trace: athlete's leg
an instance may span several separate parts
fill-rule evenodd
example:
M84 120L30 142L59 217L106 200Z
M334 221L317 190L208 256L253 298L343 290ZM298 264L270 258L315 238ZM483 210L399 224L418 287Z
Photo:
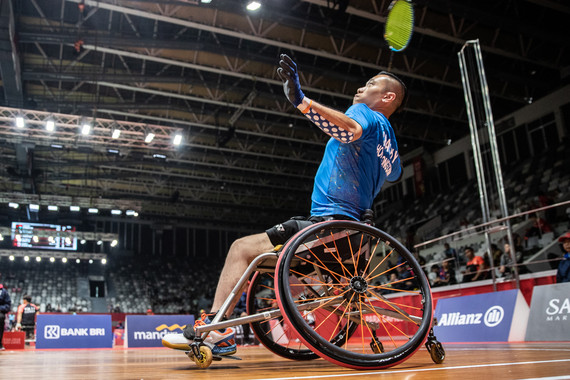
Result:
M271 251L274 246L266 233L262 233L244 237L234 241L229 250L218 283L211 311L217 312L229 295L253 259L263 253ZM226 314L227 318L231 315L235 306L239 300L238 296L231 305ZM242 295L240 290L238 294Z

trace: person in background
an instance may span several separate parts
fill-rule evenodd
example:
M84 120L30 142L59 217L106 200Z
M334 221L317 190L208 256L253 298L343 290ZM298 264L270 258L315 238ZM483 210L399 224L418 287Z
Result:
M556 277L556 283L570 282L570 230L563 235L559 237L558 241L563 245L564 255L558 266Z
M465 250L465 255L468 261L466 265L466 270L463 277L463 282L471 282L481 280L486 278L485 263L483 257L475 255L473 248L467 247Z
M26 340L34 339L34 333L36 321L36 317L39 313L39 307L31 303L31 299L32 299L30 295L23 295L23 302L18 308L16 320L16 329L19 331L24 331L26 334Z
M11 304L11 300L9 295L7 291L1 283L0 285L0 350L4 350L2 342L4 332L5 324L5 320L6 314L10 313Z
M450 247L449 243L445 243L444 246L444 252L446 259L453 259L454 261L454 265L457 267L461 264L459 256L457 252L454 248Z

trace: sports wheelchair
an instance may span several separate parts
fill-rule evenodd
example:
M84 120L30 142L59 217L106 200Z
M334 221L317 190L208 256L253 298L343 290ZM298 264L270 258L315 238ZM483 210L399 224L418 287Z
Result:
M331 220L314 224L298 232L283 246L257 257L249 266L211 323L195 327L197 338L186 353L201 368L207 368L213 361L223 359L212 354L210 347L203 342L210 331L249 323L258 340L273 353L294 360L311 360L319 357L345 367L357 369L381 369L396 365L408 358L425 343L434 363L442 363L445 357L443 346L434 336L432 326L433 312L432 297L428 280L415 258L401 243L381 230L363 222ZM238 297L248 281L247 302L247 316L226 320L221 318Z

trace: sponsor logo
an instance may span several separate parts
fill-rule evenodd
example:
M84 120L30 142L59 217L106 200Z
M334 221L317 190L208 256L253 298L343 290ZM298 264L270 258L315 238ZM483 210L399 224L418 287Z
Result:
M57 325L46 325L44 328L44 339L59 339L62 337L72 337L95 336L105 336L105 328L63 328Z
M171 332L175 330L182 330L187 326L185 325L181 326L177 324L174 324L170 326L163 324L156 327L154 331L134 331L133 336L134 340L160 340L166 335Z
M469 313L463 314L459 312L447 313L443 313L438 322L438 326L453 326L474 325L478 325L482 323L489 327L494 327L500 324L504 316L504 309L500 306L496 305L491 307L484 313Z
M546 321L568 321L568 317L570 314L570 297L562 300L557 298L553 298L548 302L548 306L545 311L547 315Z
M489 308L485 314L484 318L484 322L486 326L490 327L494 327L498 325L503 319L504 315L504 309L500 306L494 306L490 308Z

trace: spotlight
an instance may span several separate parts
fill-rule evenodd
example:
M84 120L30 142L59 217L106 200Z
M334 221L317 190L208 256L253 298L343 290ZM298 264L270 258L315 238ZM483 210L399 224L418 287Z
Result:
M81 132L83 135L88 135L90 134L91 126L89 123L83 123Z
M93 260L91 259L89 259L89 264L93 264Z
M78 206L70 206L70 211L75 212L76 212L80 211L80 207Z
M146 135L144 142L145 140L145 143L151 143L155 136L155 134L150 132Z
M107 261L104 257L101 261L102 264L106 264L107 262Z
M25 124L24 118L21 116L17 116L16 119L16 127L19 128L24 128Z
M127 210L126 213L127 216L134 216L136 212L133 210Z
M80 263L80 259L76 259L76 263L79 264Z
M25 262L29 262L29 256L24 256L24 260Z
M98 240L97 243L97 245L102 245L103 243L103 241L102 240Z
M38 262L41 262L42 258L39 256L37 256L35 260Z
M3 235L1 233L0 235L0 241L3 241L4 239Z
M160 154L153 154L153 158L160 159L166 159L167 157L166 155Z
M36 204L30 204L29 207L30 211L35 211L35 212L39 211L40 206Z
M97 214L99 212L97 208L90 208L89 207L88 212L92 214Z
M82 245L86 243L86 241L87 240L83 239L80 241L80 245L81 243Z
M65 257L63 257L61 261L63 262L61 263L67 263L67 258Z
M113 247L117 246L118 242L116 239L111 242L111 247Z
M45 125L46 130L50 132L54 131L55 127L55 122L52 120L47 120L46 123L46 127Z
M206 4L212 3L210 2L213 0L201 0L201 3Z
M112 133L112 139L118 139L120 136L121 132L122 131L118 129L114 129Z
M261 3L258 1L252 0L254 1L249 1L246 7L248 11L254 11L258 10L261 6Z
M50 257L49 261L52 263L56 262L55 261L55 258L54 257Z
M12 255L10 255L9 258L10 261L14 261L15 259L16 258Z
M122 211L121 210L113 209L112 211L111 209L111 214L114 215L121 215L122 213Z
M58 211L58 206L52 205L48 205L48 210L51 211Z
M59 144L51 144L51 147L55 149L63 149L63 146Z
M7 205L11 208L14 208L15 209L19 207L19 204L14 202L11 202Z
M120 151L116 149L108 149L108 153L113 154L120 154Z
M182 135L180 134L176 134L174 137L173 143L175 146L179 146L181 144L182 140Z

